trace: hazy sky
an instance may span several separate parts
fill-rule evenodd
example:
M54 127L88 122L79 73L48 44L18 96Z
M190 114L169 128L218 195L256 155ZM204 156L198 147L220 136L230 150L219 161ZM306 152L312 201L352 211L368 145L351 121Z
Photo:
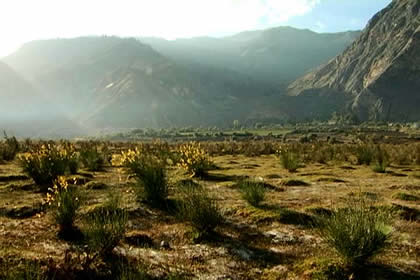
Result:
M198 36L216 36L229 35L240 31L258 29L282 25L289 25L301 28L307 28L320 32L331 32L360 29L364 27L371 16L391 2L391 0L0 0L0 33L2 37L0 44L0 58L12 52L25 42L38 39L92 35L145 36L163 37L169 39Z

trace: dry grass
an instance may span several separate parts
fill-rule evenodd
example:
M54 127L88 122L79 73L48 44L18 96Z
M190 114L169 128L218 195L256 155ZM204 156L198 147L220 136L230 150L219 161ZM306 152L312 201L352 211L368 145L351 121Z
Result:
M217 202L226 222L215 230L214 237L196 245L191 237L191 225L179 220L171 207L172 202L175 206L178 195L177 181L190 180L183 170L175 166L168 167L169 196L166 209L155 208L136 200L135 179L130 177L120 168L107 165L99 172L80 172L79 176L86 179L87 184L78 186L86 196L79 215L85 215L105 202L110 191L119 192L124 202L123 209L128 212L127 237L112 252L146 268L148 274L162 279L169 275L184 275L186 279L215 279L222 276L237 279L309 279L322 264L322 260L334 258L335 252L329 249L310 225L314 216L328 214L330 209L340 207L353 193L365 193L367 198L380 206L398 208L394 237L388 250L373 260L379 279L391 279L386 275L392 275L393 279L414 279L420 274L419 254L420 226L418 201L401 199L396 193L406 193L418 197L420 189L420 167L401 155L399 163L406 163L402 166L392 162L385 173L375 173L369 166L357 165L355 158L350 157L349 161L329 159L327 164L308 161L292 175L282 167L271 146L266 144L254 145L263 151L261 156L246 150L250 154L219 155L213 146L211 159L218 168L203 178L195 179ZM62 267L66 253L72 245L58 238L59 227L51 223L51 213L39 206L44 197L29 178L25 177L16 161L0 164L0 264L18 258L46 262L51 258L55 266ZM267 184L264 203L258 208L250 206L244 201L238 188L233 187L240 178L256 179ZM133 146L128 144L109 144L110 152L115 153ZM308 183L304 187L286 183L291 181ZM135 245L146 239L150 241L148 246ZM413 211L408 220L401 211ZM141 241L129 243L137 238ZM396 145L391 155L398 149ZM27 213L20 217L17 213ZM217 145L209 143L203 146Z

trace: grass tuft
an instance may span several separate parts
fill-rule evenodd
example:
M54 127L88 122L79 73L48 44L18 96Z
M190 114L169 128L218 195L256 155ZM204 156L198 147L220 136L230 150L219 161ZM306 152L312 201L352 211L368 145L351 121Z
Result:
M260 203L265 200L265 195L266 191L263 183L261 182L249 181L243 181L237 182L242 195L242 198L248 202L251 205L255 207L259 207Z

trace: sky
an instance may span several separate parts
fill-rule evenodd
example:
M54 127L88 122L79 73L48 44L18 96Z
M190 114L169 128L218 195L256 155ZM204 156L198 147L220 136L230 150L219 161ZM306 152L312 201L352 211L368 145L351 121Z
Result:
M113 35L125 37L140 37L147 36L160 37L168 39L185 38L201 36L212 36L216 37L231 35L242 31L268 28L278 26L291 26L299 28L307 28L317 32L333 32L362 29L374 14L389 4L392 0L70 0L0 0L0 33L2 37L0 44L0 57L6 56L20 47L23 43L34 40L56 38L67 38L94 35Z

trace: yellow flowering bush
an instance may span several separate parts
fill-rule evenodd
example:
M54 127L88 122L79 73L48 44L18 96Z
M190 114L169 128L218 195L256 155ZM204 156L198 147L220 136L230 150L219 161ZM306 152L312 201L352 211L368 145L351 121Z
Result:
M205 175L207 171L211 169L212 164L210 160L207 152L202 148L200 143L194 142L190 142L190 143L179 146L179 158L178 165L183 168L187 170L192 176L201 176Z
M60 235L70 236L73 231L74 227L74 222L76 218L77 212L81 205L80 195L74 187L70 187L68 182L66 178L61 175L55 182L53 187L48 189L48 192L46 196L46 203L54 209L54 218L60 228Z
M37 184L41 186L43 191L47 191L49 185L50 187L59 176L67 174L74 174L77 172L78 164L78 158L74 146L68 143L57 145L49 143L51 144L43 144L37 149L21 155L19 159L24 172L30 176Z
M120 166L127 167L136 177L138 184L136 185L142 188L135 188L139 198L144 198L146 201L156 205L161 205L165 200L168 194L168 187L166 173L166 159L163 159L153 154L146 152L140 147L140 148L131 149L125 152L122 152L120 156L114 158L114 163Z

